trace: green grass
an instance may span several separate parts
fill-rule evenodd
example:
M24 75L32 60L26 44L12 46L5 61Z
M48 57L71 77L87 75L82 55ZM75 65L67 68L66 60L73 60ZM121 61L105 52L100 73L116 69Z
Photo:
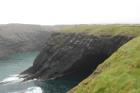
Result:
M62 29L60 30L63 32L85 32L90 34L99 35L121 35L119 34L123 35L127 35L125 34L129 35L133 35L136 36L140 35L140 25L136 24L131 24L133 25L129 24L113 24L111 25L76 25L66 26Z
M73 93L140 93L140 37L138 37L130 41L126 44L124 45L120 48L110 57L103 63L100 65L98 67L94 73L86 79L83 81L73 89L70 91L68 92ZM130 29L129 31L131 31Z

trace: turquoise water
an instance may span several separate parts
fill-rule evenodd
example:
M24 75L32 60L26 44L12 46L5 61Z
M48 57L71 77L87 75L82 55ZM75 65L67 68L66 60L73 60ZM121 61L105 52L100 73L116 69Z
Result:
M28 52L26 53L19 53L15 54L10 57L6 59L0 60L0 81L4 78L10 75L12 75L20 73L32 65L34 60L38 53L39 52Z
M16 76L10 76L13 75L18 74L26 69L32 65L34 60L38 53L39 52L29 52L27 53L20 53L13 55L9 58L4 60L0 60L0 80L1 82L4 78L5 81L12 80L12 82L11 83L1 84L0 85L0 93L64 93L76 85L81 80L82 80L81 76L69 77L62 78L60 79L45 81L34 81L34 80L26 82L20 82L20 79Z

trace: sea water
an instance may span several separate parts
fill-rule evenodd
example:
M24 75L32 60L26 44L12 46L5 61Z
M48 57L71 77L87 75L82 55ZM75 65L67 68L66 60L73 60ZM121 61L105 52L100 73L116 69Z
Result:
M38 54L38 52L28 52L24 53L19 53L15 54L10 57L6 59L0 60L0 93L65 93L70 89L76 85L82 79L81 76L75 77L67 77L59 79L44 81L31 80L26 82L22 82L23 78L21 78L19 77L19 73L20 73L29 67L32 66L33 62L35 58Z

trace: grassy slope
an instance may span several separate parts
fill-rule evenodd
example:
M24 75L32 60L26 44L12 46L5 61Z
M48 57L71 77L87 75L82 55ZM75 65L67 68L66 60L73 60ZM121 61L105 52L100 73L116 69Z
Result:
M71 89L70 93L140 93L140 37L139 37L132 40L123 46L117 51L108 59L102 64L98 67L94 73L82 82L76 87L72 90Z
M140 35L140 25L135 25L137 24L133 25L127 24L122 25L116 24L112 24L114 25L79 25L67 26L60 30L63 32L85 32L90 34L99 35L121 35L119 34L124 35L133 35L135 36Z

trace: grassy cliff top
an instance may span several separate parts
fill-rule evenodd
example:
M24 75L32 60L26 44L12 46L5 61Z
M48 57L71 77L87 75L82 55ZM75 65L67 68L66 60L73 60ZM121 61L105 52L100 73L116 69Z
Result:
M103 63L100 65L98 67L94 73L86 79L80 83L80 84L70 91L70 93L140 93L140 56L140 37L137 37L126 44L119 49L110 57Z
M83 32L96 35L131 35L136 36L140 35L140 25L138 24L111 24L109 25L78 25L64 26L63 29L60 30L63 32Z

